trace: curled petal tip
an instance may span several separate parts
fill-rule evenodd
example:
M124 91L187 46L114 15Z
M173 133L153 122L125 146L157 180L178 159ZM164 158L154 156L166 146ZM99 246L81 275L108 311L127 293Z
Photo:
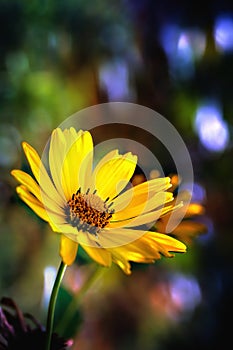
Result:
M22 143L21 144L23 149L24 149L28 146L27 145L26 141L22 141Z

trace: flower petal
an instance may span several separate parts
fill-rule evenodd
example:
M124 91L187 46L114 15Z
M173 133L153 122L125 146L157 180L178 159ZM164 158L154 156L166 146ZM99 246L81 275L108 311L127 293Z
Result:
M20 170L13 170L11 173L19 183L21 183L30 192L42 203L42 202L46 202L46 209L53 211L61 212L61 207L44 193L42 195L42 191L41 189L35 180L28 174Z
M112 260L110 252L105 249L99 247L95 247L91 246L82 245L83 248L91 258L101 265L108 267L110 267L112 262Z
M166 234L160 234L162 233L148 231L144 238L153 246L158 250L158 252L167 257L171 257L174 255L169 253L171 252L182 252L182 253L186 252L186 248L185 244L174 238Z
M38 200L26 190L28 189L22 185L16 188L17 193L22 200L36 213L39 217L48 222L49 220L49 218L47 212L44 208L40 201Z
M110 160L108 155L105 157L106 161L104 162L102 161L100 167L98 164L93 173L92 179L92 183L95 183L95 188L99 196L104 200L109 196L110 200L117 196L125 187L131 178L135 170L136 165L137 161L137 157L133 155L129 152L124 155L115 154Z
M60 246L60 255L64 263L68 265L71 265L74 261L76 257L78 249L78 243L73 241L65 236L63 235L61 235Z
M149 225L147 224L153 225L159 218L168 213L174 212L182 207L182 203L180 203L175 206L173 205L163 207L157 210L152 211L131 219L117 222L113 223L115 222L110 223L108 227L110 228L115 227L127 227L127 228L140 226L143 225Z
M198 236L207 232L207 227L203 223L195 221L189 220L184 220L172 231L172 235L186 244L191 244L194 237ZM158 224L157 228L159 229L160 227Z
M119 252L120 251L113 250L111 251L112 257L112 261L120 267L125 273L125 274L130 275L131 273L131 267L129 261L125 258L126 257Z
M124 228L116 228L108 229L106 228L102 230L101 231L98 236L98 242L100 246L107 249L110 248L122 246L134 241L142 237L147 231L148 230L137 230L129 228L130 229Z
M90 133L86 131L86 132L81 131L77 134L76 139L70 147L69 149L66 149L66 153L62 168L62 185L67 200L69 200L76 191L81 187L82 192L86 192L91 180L90 176L91 176L93 156L93 143L92 138Z
M57 228L57 232L61 232L62 233L67 237L83 246L98 247L98 243L97 242L98 238L92 234L87 233L89 232L78 231L77 227L71 226L69 223L65 222L54 222Z
M46 195L60 206L64 205L63 204L63 200L61 196L60 196L55 188L53 183L50 178L39 156L33 147L31 147L28 143L24 142L22 144L26 156L32 171L36 179L42 190ZM46 202L45 205L46 207Z
M117 253L125 257L128 261L139 262L154 262L155 260L160 258L160 254L151 247L142 237L142 238L136 241L126 245L120 247L109 249L109 250L112 254Z
M27 187L26 187L22 185L16 188L16 190L20 198L40 217L44 220L48 222L53 230L53 231L58 232L60 232L58 228L58 224L60 225L64 223L65 222L65 218L61 213L61 215L58 213L51 210L45 209L42 203L28 191Z
M188 208L185 214L185 217L190 217L198 215L203 215L205 212L204 206L198 203L190 203L188 206Z
M157 208L161 209L157 211L158 213L162 211L162 207L167 203L173 200L173 194L170 192L159 192L145 202L141 202L133 207L131 204L124 209L118 212L116 212L116 210L112 215L111 224L118 221L127 220L137 217L137 218L140 216ZM115 210L115 206L113 206L114 210ZM156 219L156 214L155 217L155 221L158 217ZM133 225L136 226L137 224Z
M66 143L63 132L62 132L60 128L57 128L53 130L50 141L49 154L49 163L51 176L56 188L60 195L64 198L64 193L62 185L61 176L62 166L64 161L66 148Z
M42 200L41 197L41 190L39 186L33 178L28 174L20 170L13 170L12 169L11 174L18 182L22 184L40 201Z
M123 193L117 197L114 201L113 209L115 210L115 214L120 216L124 212L130 211L135 213L134 216L136 216L143 212L146 207L147 202L153 197L154 197L156 193L164 191L171 187L170 178L166 177L167 178L159 178L147 181L133 187ZM137 211L134 209L137 208Z
M114 229L103 229L99 234L98 238L98 242L100 246L107 249L110 248L119 247L133 242L139 240L143 237L150 237L150 244L153 244L152 237L156 243L163 242L167 245L167 241L171 243L176 244L175 246L171 245L171 248L179 247L183 249L186 248L184 244L169 236L169 235L153 232L146 230L142 230L127 228L118 228Z
M169 236L158 233L148 232L143 236L135 241L126 245L107 249L111 252L113 261L114 262L119 265L126 274L130 274L131 273L129 261L144 263L151 263L161 258L161 254L167 257L174 257L170 252L185 252L186 246L181 242Z

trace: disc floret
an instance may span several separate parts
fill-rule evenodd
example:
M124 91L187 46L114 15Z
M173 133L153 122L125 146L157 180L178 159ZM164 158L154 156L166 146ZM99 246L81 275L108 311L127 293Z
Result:
M106 227L110 220L114 211L114 210L109 208L112 206L113 202L109 203L109 197L104 201L97 195L96 190L92 193L90 193L90 189L87 190L86 193L82 193L80 187L77 192L73 194L71 199L67 202L67 206L66 211L67 220L73 227L77 227L78 231L88 232L97 236L98 232L105 227Z

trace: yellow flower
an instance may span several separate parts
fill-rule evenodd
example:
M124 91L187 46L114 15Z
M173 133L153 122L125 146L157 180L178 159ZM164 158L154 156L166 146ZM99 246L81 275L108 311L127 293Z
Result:
M187 191L183 191L179 193L179 199L183 201L183 206L177 209L174 214L174 218L179 224L174 228L172 232L172 236L174 236L186 244L192 244L194 238L202 234L207 232L207 226L200 221L200 218L205 212L204 206L202 204L195 202L190 202L190 193ZM162 217L161 216L154 227L162 233L167 233L167 225L170 219L171 213L168 213ZM172 187L168 191L175 191L179 184L179 180L178 176L174 175L171 178ZM176 200L176 196L173 201L174 203Z
M169 177L151 180L125 190L135 170L137 157L129 153L122 155L116 150L106 153L93 170L93 142L91 134L87 131L77 131L73 128L63 130L56 128L52 133L48 149L48 163L47 167L34 149L25 142L21 143L35 179L28 174L20 170L12 170L12 174L21 185L16 189L21 199L40 217L49 223L53 231L61 233L60 254L64 263L68 265L73 263L77 253L79 243L94 261L104 266L110 266L113 262L119 265L126 274L130 274L130 262L151 263L163 256L170 257L174 256L173 252L185 252L186 248L183 243L165 234L145 231L143 225L155 222L158 218L175 209L173 205L165 205L173 200L173 194L166 190L171 186Z

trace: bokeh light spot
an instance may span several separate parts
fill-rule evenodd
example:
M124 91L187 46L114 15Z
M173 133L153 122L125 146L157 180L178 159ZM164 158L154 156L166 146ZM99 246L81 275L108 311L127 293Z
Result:
M173 303L175 303L180 310L180 311L187 312L193 311L197 305L201 302L201 290L199 284L197 280L194 276L181 274L182 273L176 273L171 277L170 286L170 292Z
M233 49L233 16L227 15L221 15L216 18L214 29L214 34L216 46L219 51L232 51Z
M200 30L194 28L189 30L180 28L178 26L170 25L165 25L162 29L160 35L160 42L166 53L168 58L171 74L173 76L176 78L180 78L187 79L193 75L194 71L194 65L195 61L202 57L204 53L206 45L206 38L204 33Z
M214 103L209 103L211 104L206 104L199 106L196 113L195 122L195 128L198 134L200 140L204 147L210 151L217 152L224 151L228 144L229 140L229 130L228 126L226 122L223 118L220 108Z
M47 308L50 298L52 290L56 275L57 272L55 267L51 266L47 266L44 270L44 286L42 299L42 303L45 308Z

